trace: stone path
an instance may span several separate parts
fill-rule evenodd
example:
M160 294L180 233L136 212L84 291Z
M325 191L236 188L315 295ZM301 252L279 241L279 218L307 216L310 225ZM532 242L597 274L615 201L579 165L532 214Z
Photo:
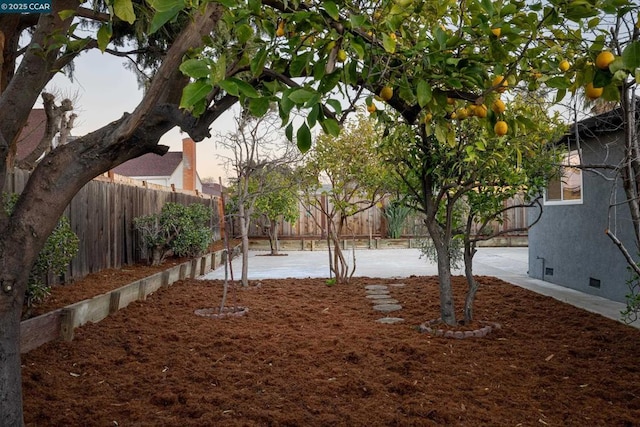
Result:
M377 320L377 322L387 324L392 324L404 321L404 319L399 317L392 317L387 314L389 313L401 310L402 306L397 300L392 298L389 291L389 286L399 287L405 284L395 284L391 285L369 285L365 286L366 296L373 304L373 309L387 315Z

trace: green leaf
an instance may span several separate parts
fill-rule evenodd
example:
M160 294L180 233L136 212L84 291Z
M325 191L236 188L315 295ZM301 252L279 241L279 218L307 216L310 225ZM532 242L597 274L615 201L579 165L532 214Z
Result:
M114 0L113 6L115 15L122 20L130 24L134 23L136 18L132 2L131 0Z
M270 99L267 97L262 97L260 98L254 98L250 99L249 104L249 110L251 114L257 117L261 117L265 115L269 109L270 105Z
M257 98L261 96L259 92L251 85L242 80L234 78L228 80L230 80L234 82L238 88L241 94L249 98Z
M315 92L306 88L299 88L292 91L287 97L296 104L302 104L308 101L317 94Z
M349 18L352 28L357 28L361 27L366 23L366 19L364 15L360 14L351 14Z
M420 107L424 107L426 105L431 101L432 97L432 91L431 87L427 82L423 80L419 80L417 84L417 97Z
M285 135L289 141L293 142L293 125L294 124L290 123L286 126L285 131Z
M324 131L328 134L334 137L335 137L339 136L340 132L340 126L339 124L335 119L331 118L327 118L321 122Z
M307 116L306 121L310 128L314 127L317 121L320 114L320 104L315 104L310 110Z
M443 144L446 143L447 139L447 134L448 130L446 126L445 125L438 122L435 127L435 134L436 138L439 142Z
M267 52L265 49L261 49L252 59L250 64L250 68L253 75L257 77L257 76L261 75L265 65L267 57Z
M228 8L232 8L238 5L238 1L236 0L215 0L219 3Z
M241 24L241 25L237 27L236 32L238 39L239 43L243 44L250 40L252 38L253 34L253 30L249 25L245 24Z
M111 21L102 25L99 29L97 33L97 38L98 48L104 53L111 39L112 33L112 28Z
M156 12L153 17L150 26L149 33L153 34L164 25L171 20L177 17L178 13L185 8L184 0L150 0L149 3Z
M74 16L75 16L76 12L75 10L71 9L67 9L59 12L58 13L60 19L64 21L65 20Z
M358 41L354 40L352 40L350 45L355 51L359 59L363 59L364 58L366 53L365 48L365 46Z
M260 0L249 0L248 3L248 7L251 12L255 15L259 15L261 11L261 7L262 5Z
M613 75L607 70L606 71L598 69L597 68L593 79L593 86L597 88L598 87L605 87L607 86L611 83Z
M328 105L332 107L335 113L339 115L340 114L342 113L342 107L341 102L335 99L328 99L326 102Z
M183 90L182 97L180 103L180 108L188 109L192 107L197 103L205 98L213 88L209 83L203 80L199 80L188 84Z
M382 38L384 50L388 53L394 53L396 48L396 40L393 39L386 34L383 34Z
M187 76L195 79L204 78L208 77L210 73L210 69L205 61L200 59L188 59L180 65L179 70Z
M556 76L546 81L546 85L552 88L561 89L568 89L571 84L571 83L566 77L560 76Z
M624 65L628 70L634 70L640 66L640 42L636 41L629 44L624 50L622 54L622 57Z
M602 98L607 101L617 102L620 101L620 91L616 86L612 85L608 85L603 88L603 93Z
M482 8L486 11L489 16L492 16L495 12L495 10L493 6L493 2L490 0L482 0L481 2Z
M230 80L224 80L219 82L219 86L224 90L230 95L238 97L240 93L239 89L236 83L233 81L229 79Z
M329 15L329 16L335 20L337 20L340 18L339 11L337 6L334 2L330 1L326 1L322 3L322 4L325 10Z
M303 123L297 132L296 137L296 141L298 149L303 153L306 153L311 147L312 140L311 137L311 133L309 128L306 123Z
M308 65L310 60L313 57L309 54L303 54L301 55L296 55L291 62L290 67L290 72L292 77L297 77L302 76L304 71Z

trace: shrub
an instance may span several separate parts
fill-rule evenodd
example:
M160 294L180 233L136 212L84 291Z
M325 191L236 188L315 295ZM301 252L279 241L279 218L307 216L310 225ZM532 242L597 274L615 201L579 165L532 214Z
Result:
M134 227L141 233L144 256L154 265L160 265L168 255L172 253L178 256L187 256L191 257L200 255L206 250L213 238L213 234L209 224L212 213L211 209L201 204L196 203L186 206L174 203L166 203L159 214L143 216L134 219Z
M79 239L72 230L68 218L62 216L57 225L48 238L43 248L40 252L30 272L25 298L25 303L28 308L34 304L42 301L50 294L50 286L47 285L47 276L51 273L57 275L63 274L66 270L69 263L78 252L79 248ZM9 214L13 211L16 202L18 198L18 194L13 194L3 193L2 202L6 213Z
M390 238L395 239L400 238L406 220L412 209L398 201L393 201L383 209L383 213L387 221L388 227L388 234Z

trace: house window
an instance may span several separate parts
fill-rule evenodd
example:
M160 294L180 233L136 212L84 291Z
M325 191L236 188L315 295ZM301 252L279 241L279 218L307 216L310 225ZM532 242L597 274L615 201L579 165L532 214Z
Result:
M570 165L580 165L580 159L578 151L574 150L565 155L564 164L562 168L562 176L552 179L548 184L545 194L545 204L549 205L556 204L581 204L582 200L583 186L582 173L581 169Z

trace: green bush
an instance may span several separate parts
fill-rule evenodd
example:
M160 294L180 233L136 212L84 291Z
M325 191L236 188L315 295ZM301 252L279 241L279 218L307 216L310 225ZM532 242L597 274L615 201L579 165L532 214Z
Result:
M50 288L47 284L47 276L51 273L57 275L63 274L66 270L69 263L78 252L79 248L79 239L72 230L68 218L62 216L56 226L48 238L38 256L35 263L30 272L27 290L25 296L25 303L28 308L34 304L42 301L50 294ZM9 214L13 211L16 202L18 198L18 194L3 193L2 202L6 213Z
M213 238L213 233L209 224L212 213L211 209L201 204L196 203L186 206L174 203L166 203L159 214L143 216L134 219L134 227L141 233L143 248L145 252L145 257L154 265L160 265L168 255L172 253L178 256L187 256L191 257L201 255L209 246Z

